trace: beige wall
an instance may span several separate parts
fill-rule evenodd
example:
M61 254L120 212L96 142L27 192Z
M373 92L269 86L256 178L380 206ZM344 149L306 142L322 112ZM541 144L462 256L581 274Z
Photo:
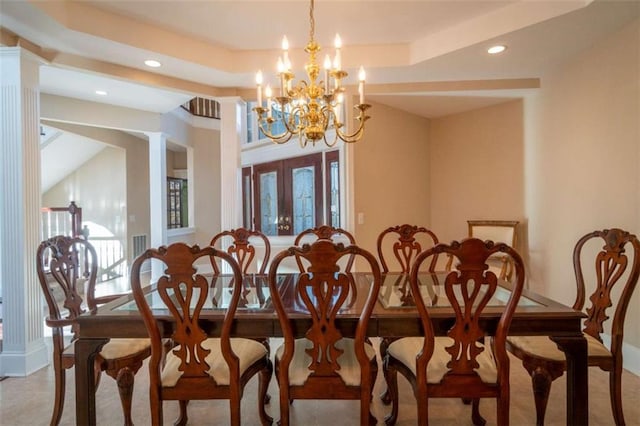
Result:
M365 136L354 147L354 187L355 225L354 236L360 245L375 254L377 236L383 230L389 227L406 223L430 227L430 218L428 120L379 104L374 104L370 114L372 118L367 124ZM358 213L364 213L364 224L358 224Z
M182 177L176 171L180 170L180 171L188 169L187 160L187 155L186 151L176 151L168 149L166 153L166 169L167 177Z
M126 222L127 214L126 191L126 169L125 152L122 148L107 147L53 187L42 196L44 206L63 206L68 204L72 199L78 206L82 207L83 223L90 222L105 228L107 235L99 234L90 226L91 232L90 236L99 236L103 237L112 235L122 242L126 241Z
M526 135L525 143L526 213L529 219L530 280L532 288L565 303L573 302L575 293L571 256L574 245L578 238L592 230L619 227L640 235L640 57L640 22L636 20L614 35L604 40L543 79L539 95L525 103ZM640 289L636 289L627 318L624 341L640 349L640 328L636 326L640 318Z
M431 146L431 159L429 164L431 187L431 221L432 229L443 243L462 239L468 235L467 220L517 220L524 223L523 130L523 102L518 100L432 120L429 135Z

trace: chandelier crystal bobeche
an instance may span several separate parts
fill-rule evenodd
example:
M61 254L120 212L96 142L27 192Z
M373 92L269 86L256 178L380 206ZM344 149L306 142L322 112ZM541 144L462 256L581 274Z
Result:
M324 63L324 80L318 80L320 68L316 61L316 55L320 50L319 44L314 40L315 26L314 15L314 0L310 1L310 39L305 49L309 55L309 59L305 66L308 81L302 80L295 84L288 53L288 41L285 35L282 44L283 55L278 60L278 74L280 82L280 96L273 96L273 90L268 84L265 88L266 107L263 106L263 78L261 70L256 75L258 106L254 108L260 131L275 143L282 144L288 142L294 135L299 137L300 147L305 147L310 141L312 145L321 140L329 147L334 146L339 139L349 143L358 141L364 133L365 123L370 117L365 114L370 105L364 103L364 94L365 72L361 66L359 72L359 103L353 107L358 113L357 117L358 124L356 129L350 134L345 133L341 120L345 89L342 85L342 81L349 74L341 68L341 41L338 34L335 40L335 55L333 61L327 54ZM327 140L327 130L331 125L335 130L335 135L331 141ZM275 133L274 123L282 123L282 131Z

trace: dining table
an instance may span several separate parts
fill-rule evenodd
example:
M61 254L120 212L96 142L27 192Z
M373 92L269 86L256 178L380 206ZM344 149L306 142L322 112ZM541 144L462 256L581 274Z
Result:
M588 425L588 399L587 344L582 332L584 313L525 289L520 299L510 327L509 335L545 335L552 339L565 354L567 360L566 425ZM96 425L96 414L94 359L102 347L111 338L133 338L148 337L147 331L132 295L126 295L78 317L79 331L75 347L76 425ZM388 339L422 335L422 328L408 280L408 274L389 272L383 273L379 297L368 324L367 336ZM250 338L281 337L282 331L269 295L267 275L248 274L244 276L242 296L234 319L233 336ZM426 302L435 335L445 335L454 323L454 310L449 304L442 285L447 272L427 272L419 276L420 297ZM202 274L209 280L210 286L206 305L201 314L199 326L212 338L219 335L223 318L231 296L229 275ZM350 276L352 288L348 302L335 319L343 336L352 336L371 284L372 274L364 272L351 272ZM312 321L304 305L293 289L300 273L277 274L276 285L294 326L294 333L302 337ZM510 294L510 283L501 280L497 289L480 320L488 330L494 330ZM165 338L171 338L175 323L156 290L155 283L151 284L143 289Z

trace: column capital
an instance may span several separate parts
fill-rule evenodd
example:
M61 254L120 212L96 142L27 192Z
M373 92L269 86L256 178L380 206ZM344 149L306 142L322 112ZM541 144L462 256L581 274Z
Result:
M4 58L17 57L35 62L40 65L44 65L49 63L48 61L34 53L22 47L18 46L12 47L0 47L0 57Z

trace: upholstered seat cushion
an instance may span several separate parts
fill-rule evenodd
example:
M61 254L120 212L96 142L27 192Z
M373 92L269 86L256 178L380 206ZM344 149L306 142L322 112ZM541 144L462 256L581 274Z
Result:
M545 336L510 336L507 340L512 345L534 356L554 361L566 361L565 355L549 337ZM583 333L587 341L588 357L612 357L611 352L599 341L590 335Z
M126 357L132 355L149 347L150 347L150 339L146 338L137 339L131 338L115 338L108 341L103 347L100 353L101 358L109 360ZM73 355L75 347L73 344L66 347L64 353L67 355Z
M427 365L427 383L439 383L448 371L447 364L451 359L451 355L444 349L452 345L454 341L448 337L436 337L433 355ZM390 344L387 350L389 354L409 368L414 375L416 374L416 357L422 349L424 342L424 338L420 337L407 337L395 341ZM491 349L485 346L485 350L480 353L476 359L480 367L476 370L482 381L486 383L497 383L497 370Z
M105 344L99 354L105 359L113 359L120 358L131 355L150 347L150 339L146 338L138 339L114 338Z
M335 347L344 351L338 359L338 363L341 367L336 372L342 379L347 386L356 386L360 385L361 379L361 369L355 354L354 339L348 338L343 338L336 343ZM313 347L313 343L307 339L297 339L295 342L294 355L289 368L289 381L291 385L298 386L303 385L312 372L308 367L311 363L311 357L306 353L305 349L309 349ZM375 350L370 344L365 343L365 351L370 360L375 359ZM277 349L275 357L279 360L284 352L284 344Z
M204 359L210 368L207 372L215 381L219 385L228 385L230 382L230 374L228 366L222 354L220 342L220 338L211 338L206 340L202 343L202 347L211 351ZM231 338L231 345L232 349L239 359L239 371L241 375L254 363L267 355L268 351L264 345L254 340L241 338ZM177 347L167 353L166 358L166 362L161 375L162 386L167 387L175 386L183 373L179 369L181 362L180 358L172 352L180 347Z

